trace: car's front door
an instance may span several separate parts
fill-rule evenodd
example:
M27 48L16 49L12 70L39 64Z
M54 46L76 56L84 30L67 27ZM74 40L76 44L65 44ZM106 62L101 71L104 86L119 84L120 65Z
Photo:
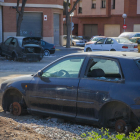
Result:
M95 121L98 121L98 115L99 111L103 104L110 101L115 95L113 94L114 92L114 90L118 90L118 93L120 88L120 91L124 84L122 82L122 76L118 61L116 60L105 58L91 57L83 75L80 81L79 86L78 92L77 111L77 119L83 119Z
M15 38L13 38L8 47L8 55L11 56L12 56L12 53L15 52L16 52L17 46L17 39Z
M9 45L11 41L13 38L11 37L9 38L3 43L1 47L2 51L2 54L7 55L8 55L8 51Z
M103 49L103 45L106 39L104 38L105 39L101 39L94 44L91 44L92 48L92 51L102 51Z
M30 107L32 110L41 111L45 113L64 115L72 117L76 117L76 109L77 93L79 81L79 75L81 67L85 58L85 56L73 56L71 57L67 57L60 60L54 63L46 68L42 71L42 75L39 77L34 77L28 89L28 96Z

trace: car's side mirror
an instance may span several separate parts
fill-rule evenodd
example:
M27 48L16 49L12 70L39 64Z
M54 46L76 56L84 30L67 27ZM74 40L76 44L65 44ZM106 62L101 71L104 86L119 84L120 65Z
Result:
M42 71L38 71L37 76L40 77L42 76Z

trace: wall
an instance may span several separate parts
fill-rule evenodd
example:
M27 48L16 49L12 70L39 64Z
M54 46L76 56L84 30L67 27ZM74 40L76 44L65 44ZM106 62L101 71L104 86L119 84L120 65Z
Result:
M137 14L140 14L140 0L137 0Z
M25 12L42 12L43 14L43 38L44 40L49 42L50 43L54 43L53 25L53 13L57 13L60 14L60 45L62 45L63 26L63 9L55 8L41 8L29 7L25 7ZM17 22L16 15L16 10L11 7L13 6L3 6L3 32L4 40L7 39L8 36L16 36L16 24L17 26L16 20ZM54 4L63 4L63 0L48 0L47 3ZM37 0L28 0L28 3L31 2L33 3L35 1L37 4L38 2ZM44 15L47 15L47 21L44 20ZM46 2L44 0L40 0L39 2L44 3ZM9 0L4 0L7 2L9 2ZM14 0L12 0L12 2L17 2ZM10 1L11 3L11 0ZM39 7L39 4L38 5Z
M27 4L54 4L63 5L63 0L27 0ZM17 3L17 0L4 0L5 3Z
M124 12L124 0L116 0L115 3L115 9L112 9L111 12L112 15L117 15L125 13ZM111 3L113 3L112 1L114 0L112 0ZM111 5L112 5L113 4L111 4Z
M96 0L96 9L92 9L91 6L92 8L92 1L90 0L83 0L82 3L82 15L106 15L106 8L101 8L101 0Z

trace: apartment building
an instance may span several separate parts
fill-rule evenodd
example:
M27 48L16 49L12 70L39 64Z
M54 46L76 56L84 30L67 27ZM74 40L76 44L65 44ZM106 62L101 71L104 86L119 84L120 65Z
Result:
M74 22L74 27L73 34L75 35L84 36L88 36L90 37L95 35L116 36L123 32L123 28L124 20L122 17L122 14L127 14L126 23L127 27L126 31L131 31L129 32L135 31L139 31L140 33L140 0L81 0L76 7L74 12L74 16L72 19L73 24ZM71 5L73 6L76 0L71 0Z
M31 36L40 37L44 40L50 43L54 43L56 45L62 45L63 25L63 0L27 0L27 2L25 8L23 19L21 26L20 35L23 36ZM0 0L0 42L5 40L10 36L16 36L17 22L18 13L16 12L17 0ZM21 4L20 2L20 6L21 8Z

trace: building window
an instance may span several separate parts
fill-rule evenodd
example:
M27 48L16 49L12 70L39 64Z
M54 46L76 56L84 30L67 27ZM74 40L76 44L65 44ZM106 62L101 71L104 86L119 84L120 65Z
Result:
M96 9L96 0L92 0L92 9Z
M115 9L115 0L112 0L112 9Z
M106 8L106 0L101 0L102 4L101 2L101 8Z
M78 13L82 13L82 1L80 1L79 6Z

